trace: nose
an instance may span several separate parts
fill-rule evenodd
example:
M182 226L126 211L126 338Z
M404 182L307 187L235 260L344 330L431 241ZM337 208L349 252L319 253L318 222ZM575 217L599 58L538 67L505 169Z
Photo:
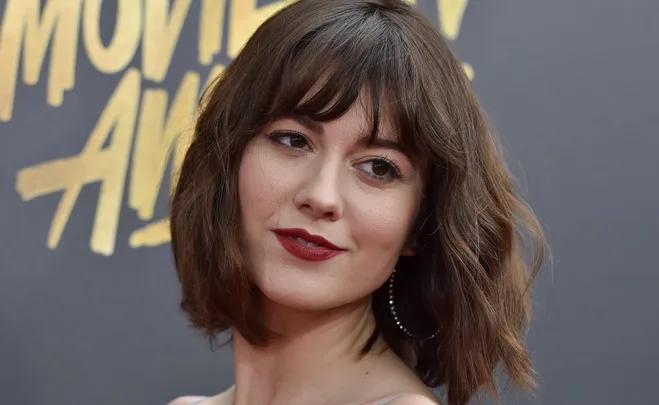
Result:
M315 219L320 219L324 218L334 222L343 216L343 204L340 191L339 182L339 170L326 166L308 174L294 197L294 205L301 211Z

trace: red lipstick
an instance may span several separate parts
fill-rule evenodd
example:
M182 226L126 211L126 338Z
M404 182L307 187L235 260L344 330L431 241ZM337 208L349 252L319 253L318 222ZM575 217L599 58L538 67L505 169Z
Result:
M273 231L279 241L286 250L293 255L304 260L313 261L324 261L343 253L345 250L333 244L321 236L308 233L306 230L299 228L293 228L289 229L276 229Z

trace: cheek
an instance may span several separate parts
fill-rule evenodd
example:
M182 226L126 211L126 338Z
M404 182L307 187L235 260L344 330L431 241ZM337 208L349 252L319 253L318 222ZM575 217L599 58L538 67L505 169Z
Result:
M245 153L240 166L238 186L239 188L239 199L244 218L256 219L262 221L270 215L278 207L286 186L281 171L272 159L268 157L268 154L262 152L258 142L253 143L255 144L249 146Z
M403 247L414 219L416 203L415 193L411 190L374 198L359 205L359 209L355 211L354 226L352 230L359 245L364 247L368 246L378 251L399 252Z

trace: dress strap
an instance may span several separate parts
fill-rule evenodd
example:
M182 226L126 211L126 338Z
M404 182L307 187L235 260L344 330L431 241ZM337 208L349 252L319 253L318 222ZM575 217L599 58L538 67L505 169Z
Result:
M195 405L199 404L209 398L207 397L199 397L199 398L190 403L189 405Z
M400 395L394 395L387 398L383 401L378 404L379 405L385 405L389 403L391 401L399 396Z

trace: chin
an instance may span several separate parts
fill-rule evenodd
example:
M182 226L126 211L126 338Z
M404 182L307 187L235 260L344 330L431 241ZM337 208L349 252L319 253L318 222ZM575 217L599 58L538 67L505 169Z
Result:
M262 274L255 277L255 284L267 299L274 304L301 311L320 311L335 308L364 298L360 296L352 297L346 294L345 288L338 286L333 286L329 280L325 280L321 274L312 275L306 274L302 275L290 268L280 268L275 276Z
M266 283L262 285L257 284L262 294L272 303L292 309L303 311L320 311L329 309L341 305L341 301L337 299L336 295L310 288L298 282L294 284L281 285L278 283Z
M321 311L328 310L334 307L333 303L327 300L319 300L317 296L313 296L309 294L283 292L281 291L273 291L263 292L262 293L267 299L271 303L275 305L298 311L316 312Z

